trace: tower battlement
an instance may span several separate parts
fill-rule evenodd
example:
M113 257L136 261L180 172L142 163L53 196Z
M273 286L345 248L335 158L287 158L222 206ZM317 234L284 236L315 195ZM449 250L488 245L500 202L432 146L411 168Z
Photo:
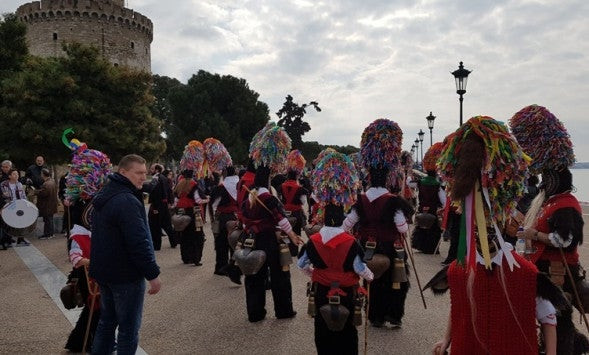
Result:
M105 58L116 65L122 65L151 72L151 57L150 46L153 39L153 25L151 20L147 17L130 9L123 7L123 0L42 0L28 3L20 6L16 12L17 17L27 25L27 42L31 54L46 57L63 55L62 45L64 41L69 43L76 42L96 47Z

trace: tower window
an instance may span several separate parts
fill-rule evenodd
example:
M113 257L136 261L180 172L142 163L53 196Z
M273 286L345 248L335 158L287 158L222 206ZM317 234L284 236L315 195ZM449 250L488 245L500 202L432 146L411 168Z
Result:
M133 41L131 41L131 49L134 49L135 45Z
M55 31L53 34L53 40L56 41L57 41L58 37L58 35Z

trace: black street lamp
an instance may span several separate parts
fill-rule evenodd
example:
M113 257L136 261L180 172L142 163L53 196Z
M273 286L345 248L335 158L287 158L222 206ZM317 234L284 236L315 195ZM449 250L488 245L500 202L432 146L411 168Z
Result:
M434 125L434 121L436 117L437 116L433 116L432 112L430 110L430 114L426 118L429 130L430 130L430 148L433 144L433 141L432 132Z
M421 159L423 162L423 141L425 133L420 129L419 133L418 131L419 140L421 147Z
M463 109L462 111L463 95L466 93L467 77L472 72L464 68L462 60L459 64L459 69L451 73L455 76L456 87L456 91L459 95L460 107L460 127L463 122Z
M416 151L416 164L419 165L419 139L416 138L414 142L415 143Z

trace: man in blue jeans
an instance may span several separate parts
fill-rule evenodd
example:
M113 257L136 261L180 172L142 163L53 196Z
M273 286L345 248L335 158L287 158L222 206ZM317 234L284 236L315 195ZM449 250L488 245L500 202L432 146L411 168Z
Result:
M100 287L101 299L101 314L92 349L92 354L109 354L114 351L115 339L115 330L118 325L118 333L116 350L118 354L135 354L138 344L142 315L146 278L150 285L149 294L155 294L160 290L161 284L158 276L160 271L156 261L141 191L147 172L145 158L132 154L123 157L119 163L118 172L110 176L109 181L93 200L91 261L90 266L90 276L97 280Z

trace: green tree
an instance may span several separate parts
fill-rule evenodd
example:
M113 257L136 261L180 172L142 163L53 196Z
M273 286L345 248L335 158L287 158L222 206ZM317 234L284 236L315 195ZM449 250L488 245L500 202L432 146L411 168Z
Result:
M87 143L89 147L103 151L116 163L124 154L137 153L148 159L156 159L165 149L165 144L161 135L161 123L151 114L150 107L154 101L150 93L151 77L148 73L136 71L123 67L115 67L100 57L96 49L78 44L63 46L67 56L59 58L47 58L31 57L25 62L21 71L15 73L3 81L0 91L6 102L0 107L0 121L6 129L0 130L0 138L11 158L18 162L30 162L36 154L44 155L49 163L62 163L70 160L70 155L60 139L63 130L70 127L74 129L79 140Z
M0 79L4 78L12 72L20 70L25 58L28 54L28 49L26 43L26 26L18 20L15 14L5 14L0 17Z
M309 164L316 158L321 151L329 147L334 149L339 152L347 155L353 153L358 152L359 148L349 145L344 146L330 145L322 145L315 141L302 142L301 152Z
M180 158L184 147L190 140L196 139L201 141L209 137L217 138L226 146L234 161L243 163L247 160L249 144L254 134L265 125L269 118L269 110L266 104L258 100L259 94L249 88L246 80L227 75L212 74L200 69L197 74L193 75L188 81L186 85L171 85L168 92L167 101L171 110L170 120L164 118L164 128L167 144L167 157L176 159ZM156 101L163 102L160 97L161 93L155 93Z
M299 105L293 101L293 97L291 95L287 95L286 100L283 104L283 106L276 114L279 118L278 125L284 128L289 135L292 141L292 145L293 149L302 149L302 136L311 129L310 125L306 122L302 120L306 112L306 108L310 106L314 107L317 112L322 112L316 101L312 101L307 104Z

